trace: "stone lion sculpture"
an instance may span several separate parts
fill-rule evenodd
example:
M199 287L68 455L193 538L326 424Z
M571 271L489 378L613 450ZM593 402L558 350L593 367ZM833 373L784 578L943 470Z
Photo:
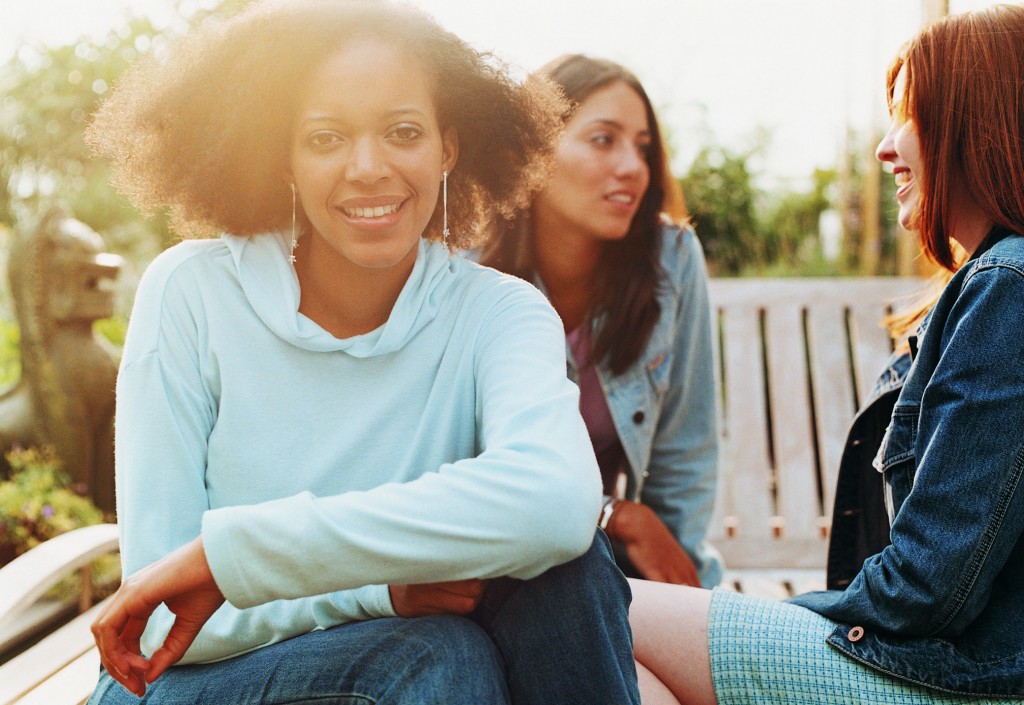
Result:
M35 228L14 230L9 254L8 274L21 336L21 378L15 385L0 397L0 450L5 452L16 446L52 446L61 458L73 483L84 485L101 510L114 511L113 466L113 420L118 354L111 344L93 331L93 321L114 315L113 283L123 265L120 256L105 253L102 238L85 224L56 210L45 215Z

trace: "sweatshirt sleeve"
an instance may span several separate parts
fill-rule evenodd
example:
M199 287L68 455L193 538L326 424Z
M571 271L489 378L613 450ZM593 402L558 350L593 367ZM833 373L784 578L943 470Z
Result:
M566 377L563 328L559 319L541 294L523 282L506 278L494 283L502 291L470 339L456 344L472 346L472 373L476 396L475 419L478 455L425 471L410 482L384 484L369 490L322 497L307 493L260 504L210 510L203 517L202 532L209 562L218 585L232 604L244 608L274 600L372 584L407 584L505 576L528 579L582 554L592 544L600 501L600 480L592 449L578 409L578 390Z
M204 366L200 351L204 349L204 320L194 313L197 287L187 284L188 274L177 268L183 259L177 250L155 261L139 286L117 384L116 439L117 496L123 574L130 575L199 535L202 517L208 506L205 484L207 441L216 417L216 375ZM218 660L303 633L341 623L393 614L385 586L367 585L354 589L271 603L252 610L241 610L227 603L208 622L182 661L188 663ZM174 618L163 606L153 616L143 637L143 651L150 653L161 644Z

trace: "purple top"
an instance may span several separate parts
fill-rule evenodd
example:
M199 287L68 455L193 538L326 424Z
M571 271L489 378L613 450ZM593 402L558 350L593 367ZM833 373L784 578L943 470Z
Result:
M605 495L618 496L622 493L616 491L620 473L624 471L625 455L623 447L619 438L595 367L590 361L591 340L588 327L584 324L569 332L566 337L578 370L578 381L580 392L580 410L591 440L601 473Z

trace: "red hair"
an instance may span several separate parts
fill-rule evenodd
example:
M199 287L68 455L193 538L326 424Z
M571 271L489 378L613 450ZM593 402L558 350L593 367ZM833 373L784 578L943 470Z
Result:
M990 222L1017 232L1024 232L1024 6L1000 5L984 10L951 16L927 26L907 44L890 67L886 81L890 105L899 70L905 70L906 88L902 109L903 117L913 120L919 136L924 173L916 175L922 191L916 221L923 247L930 257L946 269L955 269L956 259L950 241L954 215L951 201L959 180Z

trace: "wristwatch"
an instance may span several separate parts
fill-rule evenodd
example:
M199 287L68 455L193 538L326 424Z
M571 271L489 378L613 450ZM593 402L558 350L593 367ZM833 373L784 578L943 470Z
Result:
M617 506L621 500L614 498L610 498L603 505L600 516L598 526L601 530L606 531L609 523Z

